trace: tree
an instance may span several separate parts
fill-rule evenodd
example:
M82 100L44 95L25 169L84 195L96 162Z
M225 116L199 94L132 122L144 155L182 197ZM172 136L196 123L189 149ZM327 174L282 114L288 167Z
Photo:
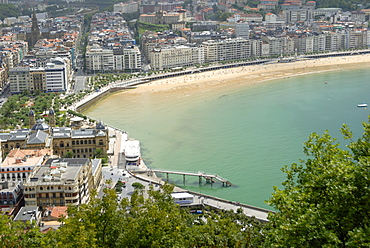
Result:
M41 243L42 241L42 235L39 231L38 227L35 227L29 223L24 223L20 221L15 222L8 217L10 216L4 215L0 215L0 236L1 238L0 247L42 247Z
M141 190L145 188L145 186L140 183L136 182L131 185L136 189Z
M66 158L73 158L74 157L74 153L70 151L66 152L67 153L63 156Z
M352 133L345 124L341 130L345 139L350 139L349 150L345 150L339 147L339 143L326 132L321 136L315 133L311 134L304 148L304 153L308 156L308 160L300 160L300 164L294 163L290 166L286 166L281 170L287 174L287 180L283 183L284 189L275 188L269 204L275 207L278 211L269 216L271 228L266 233L266 243L268 247L368 247L370 243L370 155L369 151L370 145L370 123L363 123L364 135L356 141L352 141Z

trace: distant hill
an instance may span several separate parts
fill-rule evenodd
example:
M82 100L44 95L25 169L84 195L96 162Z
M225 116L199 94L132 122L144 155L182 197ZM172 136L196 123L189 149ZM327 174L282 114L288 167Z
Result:
M0 4L0 20L4 20L4 18L11 17L17 17L19 16L21 12L19 8L11 4Z
M370 0L316 0L317 8L341 8L345 11L356 10L365 9L370 7Z

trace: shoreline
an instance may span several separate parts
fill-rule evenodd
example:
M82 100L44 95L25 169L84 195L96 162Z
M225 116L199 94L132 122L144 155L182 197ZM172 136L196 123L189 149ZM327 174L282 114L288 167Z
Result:
M275 63L245 66L223 69L179 76L157 80L138 85L133 90L122 92L122 93L135 95L151 93L158 93L175 92L181 90L192 90L203 89L209 87L230 87L237 86L237 87L261 83L274 80L311 74L339 70L358 69L370 66L370 54L364 54L362 55L357 55L337 57L331 57L315 59L301 60L293 62L281 63Z

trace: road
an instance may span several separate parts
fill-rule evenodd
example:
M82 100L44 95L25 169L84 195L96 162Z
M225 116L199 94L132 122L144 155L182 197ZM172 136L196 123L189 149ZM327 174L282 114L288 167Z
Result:
M81 92L87 89L87 82L86 84L88 76L78 75L80 76L75 76L75 83L73 87L73 92L76 94Z

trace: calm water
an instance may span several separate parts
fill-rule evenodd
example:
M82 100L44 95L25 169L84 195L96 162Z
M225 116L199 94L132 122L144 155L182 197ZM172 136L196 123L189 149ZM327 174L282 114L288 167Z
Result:
M370 102L370 71L363 70L341 71L295 77L230 89L226 88L201 92L188 92L161 94L128 95L123 93L111 96L84 113L129 132L130 137L141 140L143 158L149 167L193 172L202 171L220 175L233 183L235 187L224 188L219 184L198 186L197 178L188 178L184 187L181 176L170 176L170 179L178 185L188 189L265 208L270 208L263 202L270 197L273 186L280 186L286 176L279 169L284 166L305 158L302 151L303 145L310 133L315 132L322 134L327 128L331 135L340 139L339 129L343 123L347 123L358 137L362 132L361 122L367 121L369 110L356 107L357 103Z

